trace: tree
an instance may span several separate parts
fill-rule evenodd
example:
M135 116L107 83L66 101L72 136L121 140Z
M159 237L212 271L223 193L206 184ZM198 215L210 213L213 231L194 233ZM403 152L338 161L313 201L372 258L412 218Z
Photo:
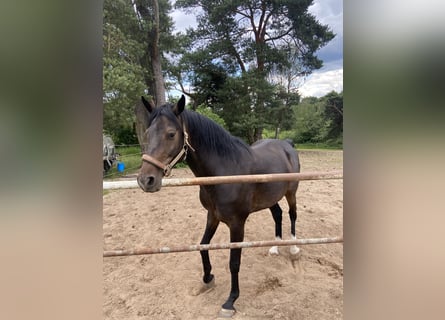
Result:
M221 126L225 128L226 128L226 124L224 120L216 114L213 112L211 108L206 106L207 105L202 104L202 105L197 106L196 111L197 112L201 114L215 122Z
M325 121L323 115L324 109L324 105L317 97L308 97L303 99L298 105L294 106L296 125L294 129L295 133L293 139L298 143L317 143L324 142L325 134L324 127L325 129Z
M104 130L112 135L116 144L129 143L135 143L135 137L131 137L131 133L133 129L134 118L132 109L137 100L137 98L143 91L145 87L144 78L144 70L140 63L140 61L144 55L144 49L138 38L139 23L133 10L126 2L118 1L105 0L103 14L104 18L103 31L103 95L104 111L103 122Z
M333 91L320 98L312 97L307 97L301 100L301 102L293 107L296 125L293 129L292 138L298 143L322 143L333 146L338 146L342 145L343 129L343 93L337 93Z
M162 71L162 64L166 61L162 53L167 51L175 44L171 31L173 24L167 13L172 9L168 0L104 0L104 40L103 44L104 58L103 76L104 98L104 129L112 135L116 143L136 143L136 132L139 141L142 141L140 135L145 131L136 120L134 112L138 112L140 96L144 94L155 98L157 104L165 104L165 86Z
M165 83L162 68L163 60L162 49L165 49L166 44L170 44L171 29L173 24L168 14L171 9L170 3L165 0L134 0L134 5L137 11L138 16L141 28L145 34L146 56L143 62L152 72L152 78L146 79L147 84L150 88L149 92L151 93L157 106L162 105L166 103L166 96ZM163 40L164 47L161 49L161 40Z
M327 26L323 26L308 11L308 7L312 4L312 0L295 1L291 0L222 0L217 2L209 0L178 0L176 6L190 10L199 6L202 12L197 16L198 25L197 29L188 31L193 40L192 50L202 56L206 56L211 63L222 66L227 70L227 74L234 74L238 79L239 91L247 90L251 101L241 108L252 107L252 112L243 114L245 118L242 126L247 127L253 132L253 140L260 139L264 124L270 115L267 111L268 106L273 105L273 95L261 94L266 87L266 92L274 91L266 86L268 73L276 66L290 66L296 61L302 74L306 75L322 66L322 61L315 56L316 51L330 41L334 36ZM250 86L253 78L257 79L259 87ZM230 123L226 117L226 122Z
M324 118L326 122L326 139L335 142L341 142L343 135L343 92L339 93L332 91L323 97L323 101L325 106L323 114Z
M193 103L192 108L194 109L201 104L205 104L213 109L218 101L218 91L222 89L229 75L227 70L223 66L213 62L205 52L196 52L191 53L187 52L190 40L183 37L183 42L175 53L177 60L177 64L171 63L169 68L171 77L175 79L178 85L177 89L181 91L192 99ZM186 83L191 85L192 90L186 87Z
M275 134L275 138L279 138L280 129L289 129L295 121L292 106L297 105L300 101L300 97L298 90L303 78L306 76L306 72L302 68L298 61L298 55L295 54L295 47L289 46L287 50L284 51L287 63L273 65L268 75L268 81L271 83L276 85L277 97L276 99L279 101L278 107L273 111L271 119L273 119Z
M271 106L270 113L270 120L269 124L275 132L274 138L277 139L279 138L281 130L290 130L295 123L294 111L293 113L292 106L299 104L300 96L297 92L290 91L286 88L282 86L277 85L274 100L275 104Z

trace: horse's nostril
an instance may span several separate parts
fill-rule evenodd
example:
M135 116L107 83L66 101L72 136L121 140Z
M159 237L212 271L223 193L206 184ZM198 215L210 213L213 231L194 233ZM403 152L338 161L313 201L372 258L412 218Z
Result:
M156 183L155 176L147 176L139 175L137 179L139 186L145 191L151 190L155 185Z
M153 177L155 176L148 176L147 179L146 185L149 186L155 185L154 184L155 178Z

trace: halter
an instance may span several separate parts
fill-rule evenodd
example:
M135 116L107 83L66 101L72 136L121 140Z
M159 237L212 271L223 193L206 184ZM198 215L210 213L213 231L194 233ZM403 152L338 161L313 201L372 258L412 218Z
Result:
M184 159L186 159L187 155L188 148L189 148L193 151L196 151L195 150L191 145L189 141L189 137L187 132L186 132L184 124L183 125L184 143L182 148L180 152L178 154L170 163L166 165L161 162L153 157L148 155L149 154L143 154L142 156L142 160L154 165L159 168L163 170L164 176L168 177L171 173L172 168L177 164L184 155Z

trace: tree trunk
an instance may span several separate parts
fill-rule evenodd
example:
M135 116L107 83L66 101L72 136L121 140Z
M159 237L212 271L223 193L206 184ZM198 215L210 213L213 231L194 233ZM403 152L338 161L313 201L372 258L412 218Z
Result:
M144 134L147 128L149 117L148 111L147 110L141 101L135 106L135 109L134 111L136 116L136 132L139 143L141 148L141 152L145 151L144 150L144 146L146 146L148 142L147 138Z
M263 128L261 127L257 128L255 128L254 135L254 142L255 142L262 139L262 136Z
M151 59L153 75L154 79L155 95L155 103L157 107L166 103L164 79L162 74L161 57L159 49L160 26L159 11L159 7L158 0L153 0L154 22L153 28L150 33L153 40L152 46L149 46L149 48Z
M159 48L160 30L159 5L158 0L152 0L151 4L153 10L148 9L146 1L135 1L136 7L139 14L139 18L141 18L149 25L153 26L147 30L147 56L149 54L153 78L144 75L149 94L153 96L155 105L158 106L162 105L166 103L164 81L162 73L161 56ZM136 131L138 140L141 147L141 151L144 151L144 146L148 143L147 138L144 134L147 128L149 114L142 102L139 102L135 107L134 111L136 115ZM149 57L144 56L144 59Z
M277 139L279 139L280 129L280 125L277 125L275 129L275 134L274 138Z

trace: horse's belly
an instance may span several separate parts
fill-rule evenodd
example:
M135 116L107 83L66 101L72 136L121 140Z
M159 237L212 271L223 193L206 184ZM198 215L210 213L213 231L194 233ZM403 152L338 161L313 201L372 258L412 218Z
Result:
M265 183L259 184L258 183L252 198L251 208L252 208L251 212L260 210L271 207L283 198L288 188L288 182L276 182L274 183Z
M201 186L200 199L203 206L209 211L213 212L219 221L227 222L231 220L233 216L244 215L246 216L250 213L271 207L283 198L289 189L289 182L274 182L270 183L244 184L236 184L212 186Z

